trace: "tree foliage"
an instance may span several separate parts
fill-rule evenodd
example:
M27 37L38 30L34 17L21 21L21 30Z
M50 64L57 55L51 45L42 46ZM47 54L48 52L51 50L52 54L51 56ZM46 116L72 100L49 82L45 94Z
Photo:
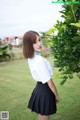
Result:
M61 11L63 19L64 17L64 22L59 22L58 20L55 26L54 26L58 31L58 32L57 36L53 36L52 42L53 40L52 53L54 54L55 58L55 64L58 68L59 66L59 71L62 71L63 75L63 79L62 84L66 81L67 78L73 78L73 73L78 73L79 76L80 68L80 34L77 33L79 29L78 27L74 25L74 26L70 24L73 23L77 23L80 18L80 5L63 5L64 10L62 11Z
M62 84L69 78L73 78L73 74L76 73L77 73L78 77L80 77L80 26L79 28L80 24L80 3L79 5L77 4L72 4L68 5L64 4L63 6L63 10L59 12L61 13L63 18L64 18L64 22L57 21L57 22L54 27L52 31L51 32L51 28L48 32L45 33L45 39L46 37L49 45L50 45L52 50L52 54L54 55L54 63L56 67L59 67L59 70L62 74L62 79L63 79L61 83ZM57 33L55 36L54 34L56 30L57 32ZM50 42L48 39L51 39Z
M63 2L65 4L67 2L72 2L72 3L76 2L80 2L79 0L53 0L53 2Z

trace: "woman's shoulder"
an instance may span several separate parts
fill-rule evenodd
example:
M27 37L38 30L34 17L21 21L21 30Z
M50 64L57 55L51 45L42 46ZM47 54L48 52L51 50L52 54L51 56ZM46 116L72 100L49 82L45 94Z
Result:
M34 59L36 62L37 63L43 61L45 59L40 55L35 55Z
M36 55L32 58L28 58L28 62L32 61L31 62L37 61L35 62L40 61L44 59L41 55Z
M46 61L44 62L48 61L46 58L41 55L34 55L34 57L32 58L28 58L28 61L35 61L37 60Z
M36 55L35 59L38 61L41 60L39 61L49 62L46 58L40 55Z

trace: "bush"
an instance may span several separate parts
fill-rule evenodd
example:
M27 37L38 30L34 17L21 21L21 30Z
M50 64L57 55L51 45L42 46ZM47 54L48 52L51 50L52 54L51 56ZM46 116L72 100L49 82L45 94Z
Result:
M10 54L8 52L8 46L5 46L1 45L0 48L0 62L2 62L10 60Z

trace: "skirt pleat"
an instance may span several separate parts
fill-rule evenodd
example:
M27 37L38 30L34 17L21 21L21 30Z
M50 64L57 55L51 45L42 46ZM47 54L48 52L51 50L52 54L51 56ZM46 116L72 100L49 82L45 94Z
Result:
M33 91L28 104L28 108L32 109L30 110L32 111L42 115L51 115L55 113L56 113L57 109L56 107L56 103L55 96L48 86L47 83L43 84L41 82L37 82L37 84L34 90Z

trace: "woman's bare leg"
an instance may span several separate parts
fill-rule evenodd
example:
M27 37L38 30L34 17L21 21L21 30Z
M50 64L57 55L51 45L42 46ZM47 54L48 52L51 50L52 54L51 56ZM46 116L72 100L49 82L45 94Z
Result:
M47 116L39 114L38 115L38 120L49 120L49 117L51 116Z

